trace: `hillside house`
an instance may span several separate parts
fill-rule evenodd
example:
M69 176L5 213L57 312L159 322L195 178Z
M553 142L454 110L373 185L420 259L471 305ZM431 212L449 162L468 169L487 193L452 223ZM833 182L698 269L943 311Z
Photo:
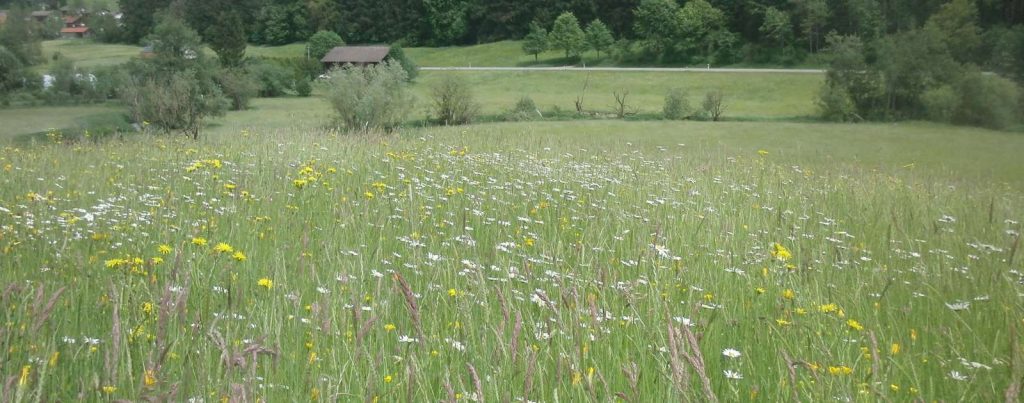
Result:
M78 39L85 38L91 36L91 32L89 28L84 26L79 27L66 27L61 29L60 34L61 38L68 39Z
M321 61L325 69L329 69L342 66L349 65L360 67L370 66L378 64L386 60L391 49L387 46L341 46L334 48L323 57Z

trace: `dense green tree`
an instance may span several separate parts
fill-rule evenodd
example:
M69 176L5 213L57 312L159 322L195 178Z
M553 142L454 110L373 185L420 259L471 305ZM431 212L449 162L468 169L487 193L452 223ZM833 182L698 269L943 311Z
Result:
M22 86L23 69L23 65L17 56L13 53L7 50L4 46L0 46L0 91L1 97ZM2 98L0 102L4 101Z
M737 41L736 36L728 30L727 18L724 12L716 8L705 0L691 0L678 11L679 36L677 40L682 44L687 53L696 53L704 57L707 62L718 62L728 58L725 54L732 48Z
M854 35L841 35L833 33L826 37L826 53L831 57L820 101L825 117L835 120L847 120L855 115L859 120L881 116L885 105L881 77L867 62L865 45L861 39Z
M674 0L643 0L635 11L634 28L637 37L648 51L655 56L662 56L676 45L679 30L679 22L678 13L680 8Z
M538 60L538 55L548 49L548 33L543 27L536 23L531 24L530 31L524 39L522 46L524 52L535 56L535 61Z
M429 22L430 26L430 42L436 45L444 45L458 43L466 33L467 29L467 13L469 9L469 3L465 0L423 0L423 4L426 12L426 18Z
M988 64L995 71L1020 83L1024 84L1024 25L1017 25L1011 29L1003 28L995 29L990 32L991 41L993 44L990 60Z
M152 60L156 67L163 70L181 70L197 66L203 62L202 41L198 33L190 27L181 19L166 14L145 40L151 45L155 55Z
M110 14L102 14L89 17L89 26L95 40L104 43L113 43L124 40L121 27L116 18Z
M124 40L130 43L138 43L144 38L151 33L156 22L154 16L161 10L165 9L170 4L170 0L118 0L119 8L123 15L121 22L123 30Z
M596 9L596 17L604 22L612 32L613 36L623 38L632 37L634 24L634 10L640 6L641 0L594 0L594 5Z
M335 47L344 45L345 43L343 39L336 33L332 31L319 31L312 36L311 36L307 42L308 51L310 59L320 60Z
M797 16L799 17L799 21L800 30L807 42L809 52L815 52L819 49L822 33L829 16L829 7L826 0L793 0Z
M878 56L875 66L881 73L885 82L886 110L891 117L916 117L923 114L920 98L925 91L945 83L954 82L956 77L963 73L961 66L954 60L945 44L941 35L932 30L923 29L901 33L884 38L878 45Z
M581 28L577 19L571 12L565 12L558 17L555 21L549 36L549 42L552 48L563 50L567 58L581 55L586 46L586 36L584 32Z
M26 9L20 8L15 8L10 11L5 24L0 27L0 46L6 47L9 52L16 56L21 63L25 65L32 65L43 61L42 52L41 41L33 27L31 22L27 20L29 13Z
M789 14L774 7L767 7L764 13L764 21L760 28L760 31L766 40L773 42L780 48L785 48L786 42L790 36L792 31L792 27Z
M926 23L925 28L941 39L946 45L951 55L959 62L966 62L975 60L977 50L981 44L981 31L978 25L978 13L975 1L967 0L953 0L941 7L939 11L931 16Z
M884 22L878 0L835 0L833 4L829 30L834 30L841 34L852 34L867 40L874 40L884 33Z
M588 24L586 31L586 40L589 47L597 52L599 57L602 51L606 51L608 49L614 44L615 40L611 32L605 24L601 20L597 19Z
M341 18L341 7L345 5L342 2L330 0L306 0L305 5L310 19L309 24L310 28L316 31L336 31L340 29L342 23Z

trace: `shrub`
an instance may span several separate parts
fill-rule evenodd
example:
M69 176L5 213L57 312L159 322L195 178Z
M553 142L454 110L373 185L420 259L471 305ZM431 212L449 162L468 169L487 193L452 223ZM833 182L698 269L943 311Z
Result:
M511 111L506 116L506 120L513 121L529 121L542 116L534 101L529 96L522 96L516 103Z
M4 46L0 45L0 94L5 94L21 86L23 75L23 66L21 62L15 54L7 50Z
M301 78L296 81L295 88L297 95L303 97L307 97L311 95L313 89L311 82L308 78Z
M137 75L121 90L122 99L129 109L129 114L135 122L148 122L165 131L180 130L194 139L198 138L203 117L222 115L228 103L216 85L206 86L194 70L185 70L163 75L146 77Z
M253 77L258 87L258 93L260 97L276 97L284 95L286 91L292 89L294 78L294 74L289 70L270 61L265 60L261 60L250 64L247 68L249 75Z
M321 30L312 35L308 40L307 44L309 53L309 58L314 59L318 61L322 58L335 47L344 45L345 43L339 35L332 31L325 31Z
M856 119L857 115L854 103L846 89L840 85L833 83L827 83L822 86L817 100L817 104L821 117L826 120L839 122L850 121Z
M961 97L958 109L954 117L954 123L985 127L995 129L1005 129L1020 122L1021 118L1019 114L1021 98L1020 90L1013 81L997 76L986 76L979 72L972 72L967 74L958 86L958 91Z
M449 76L432 89L433 112L437 121L445 125L457 125L470 123L479 112L479 105L474 101L470 88L464 81Z
M411 109L414 101L407 87L407 73L397 61L388 61L379 65L361 68L353 67L345 67L333 70L330 74L331 78L328 82L328 90L327 99L338 114L341 123L351 130L364 131L374 129L391 129L400 125Z
M680 120L688 118L691 114L692 110L685 91L678 88L671 89L666 95L663 110L663 115L665 119L674 120Z
M389 57L393 60L397 61L406 73L408 81L413 81L418 75L418 67L413 60L412 60L405 54L403 49L399 45L395 45L390 48Z
M714 121L719 121L724 113L726 109L724 102L724 94L719 90L714 90L707 93L704 99L702 106L703 113L705 117Z
M259 87L252 77L243 70L232 68L228 68L219 71L215 79L220 87L224 95L230 102L230 110L242 110L247 109L251 99L257 95Z
M942 86L930 89L924 92L921 99L924 111L929 120L946 123L951 122L955 114L960 107L960 98L953 87L948 85Z

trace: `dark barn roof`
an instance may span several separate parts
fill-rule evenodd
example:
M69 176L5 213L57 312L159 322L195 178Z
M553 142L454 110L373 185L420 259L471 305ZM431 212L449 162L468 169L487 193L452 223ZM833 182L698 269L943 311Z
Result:
M341 46L334 48L326 55L321 59L321 63L329 63L344 64L348 63L355 64L369 64L382 62L387 56L390 50L388 46Z

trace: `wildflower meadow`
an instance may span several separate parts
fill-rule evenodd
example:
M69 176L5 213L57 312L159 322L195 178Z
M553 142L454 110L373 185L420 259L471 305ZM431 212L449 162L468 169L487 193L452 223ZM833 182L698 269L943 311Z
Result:
M0 153L0 401L480 401L1017 401L1024 372L1024 258L1019 250L1024 194L1016 185L957 180L940 171L920 169L899 175L858 165L856 160L808 166L785 159L786 150L765 146L738 149L646 141L640 136L595 143L534 133L497 138L478 126L467 129L421 129L387 136L264 132L253 128L199 141L147 134L121 140L55 143L5 147Z

